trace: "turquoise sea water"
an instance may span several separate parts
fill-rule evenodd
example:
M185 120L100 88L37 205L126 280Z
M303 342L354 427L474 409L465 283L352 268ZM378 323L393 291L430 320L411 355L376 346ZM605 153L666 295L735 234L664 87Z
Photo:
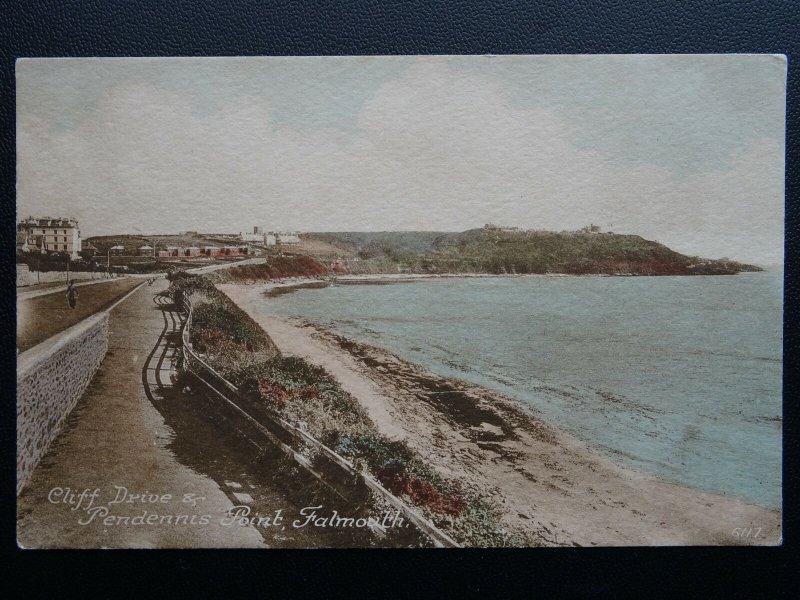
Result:
M565 430L621 464L704 490L722 493L771 507L781 507L782 271L711 277L572 277L440 279L382 285L340 285L319 289L303 289L263 301L261 308L266 314L301 317L330 326L349 337L383 347L440 375L458 377L508 394L531 406L542 418Z

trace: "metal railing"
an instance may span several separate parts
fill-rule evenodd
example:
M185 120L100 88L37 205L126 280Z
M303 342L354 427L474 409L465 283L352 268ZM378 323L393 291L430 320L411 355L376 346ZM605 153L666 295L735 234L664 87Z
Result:
M192 347L190 339L190 330L193 318L193 304L189 296L184 294L181 303L185 316L181 328L183 368L189 372L234 411L291 459L338 495L347 499L348 488L341 484L342 480L350 485L359 484L381 497L426 536L438 547L461 547L458 543L437 527L417 510L390 492L370 474L359 470L349 461L321 442L300 427L266 410L259 410L257 419L247 408L247 403L238 388L211 367ZM317 458L314 462L303 454L303 449L312 449ZM376 525L372 527L385 534L383 526ZM323 461L329 465L327 469L320 467Z

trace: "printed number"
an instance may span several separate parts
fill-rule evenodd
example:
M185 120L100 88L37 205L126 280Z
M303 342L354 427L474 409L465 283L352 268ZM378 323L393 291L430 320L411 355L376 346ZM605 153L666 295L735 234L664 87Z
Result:
M732 533L734 537L743 538L758 538L763 528L735 528Z

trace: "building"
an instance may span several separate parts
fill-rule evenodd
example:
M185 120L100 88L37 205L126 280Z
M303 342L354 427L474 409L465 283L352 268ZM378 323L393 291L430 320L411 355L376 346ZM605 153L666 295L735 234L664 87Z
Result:
M98 248L90 243L86 244L82 244L82 248L81 253L84 258L91 258L98 254L99 251Z
M295 232L276 232L275 234L278 243L283 244L296 244L300 242L299 235Z
M513 232L517 232L521 231L519 227L505 226L497 225L493 223L486 223L483 228L485 231L502 232L508 233Z
M284 244L295 244L300 242L299 235L295 232L276 232L268 231L261 227L253 226L253 233L241 232L237 238L243 242L248 242L254 244L260 244L264 246L273 246L279 243Z
M239 239L244 242L263 243L264 239L264 234L260 232L249 233L241 232L239 235ZM258 227L253 229L259 229Z
M225 245L222 250L223 255L228 256L232 256L247 255L247 246L239 246Z
M63 253L69 255L71 259L78 259L82 249L79 226L77 220L69 218L33 217L28 217L17 225L18 238L18 248L24 252L38 251L44 254L50 254Z
M248 255L248 247L245 245L240 246L226 245L222 247L214 246L206 246L204 252L208 256L215 257L238 256Z
M253 230L252 233L240 232L239 237L240 241L255 243L264 243L265 232L263 227L257 226L253 226Z

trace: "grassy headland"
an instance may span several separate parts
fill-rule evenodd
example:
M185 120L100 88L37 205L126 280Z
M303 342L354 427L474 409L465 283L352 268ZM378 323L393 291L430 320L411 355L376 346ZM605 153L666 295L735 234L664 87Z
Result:
M606 233L590 230L553 232L485 227L460 232L412 231L378 232L322 232L302 234L300 244L253 248L267 259L263 264L236 267L219 279L231 282L262 281L293 277L321 277L333 274L507 274L638 275L647 276L670 275L724 275L763 270L758 266L740 263L726 258L709 259L681 254L658 242L647 240L637 235ZM179 269L215 262L214 258L182 256L158 259L137 255L137 248L142 245L169 244L176 246L234 243L238 236L230 234L204 234L189 232L181 235L147 237L127 235L94 237L85 240L96 248L101 264L111 245L123 245L123 256L111 256L111 263L133 272L145 272Z
M638 236L608 233L531 231L513 231L485 228L456 233L448 232L388 232L374 233L354 232L305 234L307 238L324 241L343 250L342 267L352 273L405 272L410 273L571 274L643 275L705 275L734 274L747 271L761 271L760 267L740 263L723 258L714 260L683 255L662 244Z

